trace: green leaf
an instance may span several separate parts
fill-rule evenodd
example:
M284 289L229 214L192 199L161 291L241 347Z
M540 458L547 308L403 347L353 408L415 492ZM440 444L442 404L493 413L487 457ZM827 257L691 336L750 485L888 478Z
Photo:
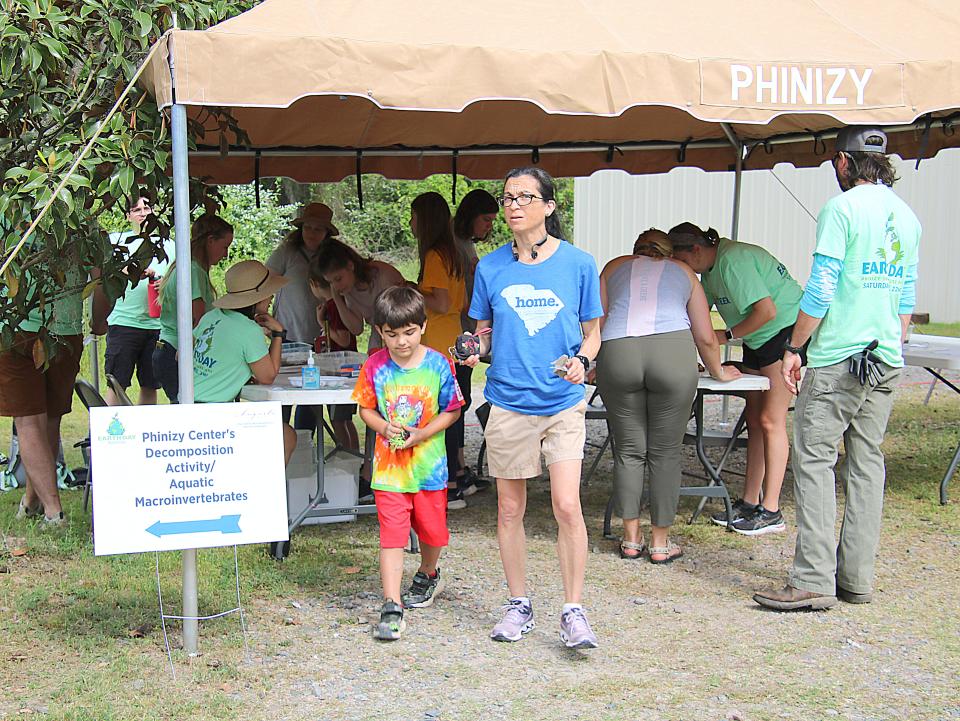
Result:
M134 182L134 174L133 169L129 166L124 166L119 170L118 180L121 189L124 194L125 195L129 194Z
M132 14L134 18L138 23L140 28L140 35L145 36L149 35L153 27L153 22L151 17L148 13L138 10L134 10Z

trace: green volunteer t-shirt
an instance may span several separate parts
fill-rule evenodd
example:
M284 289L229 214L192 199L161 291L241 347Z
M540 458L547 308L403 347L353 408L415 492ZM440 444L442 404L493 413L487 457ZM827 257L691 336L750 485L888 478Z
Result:
M66 275L66 287L79 289L75 292L55 299L52 303L52 307L48 307L43 314L36 308L29 313L27 317L19 326L19 330L29 332L38 332L41 326L45 325L50 333L61 336L74 335L81 335L83 331L83 304L82 287L86 282L89 276L85 270L78 268L71 268ZM43 316L49 313L45 321Z
M135 287L129 282L122 297L117 299L108 318L108 325L113 326L120 326L152 330L160 329L160 318L150 318L148 311L147 279L142 279ZM163 242L163 247L168 257L166 260L153 259L148 268L154 272L157 278L161 278L166 272L175 255L175 243L171 240ZM111 243L117 245L134 236L133 232L111 234ZM128 245L131 255L139 248L144 240L138 236L132 239Z
M160 339L177 348L177 330L176 267L168 270L169 279L164 283L161 295ZM207 272L194 260L191 264L191 277L192 299L202 298L209 310L216 295ZM184 312L191 313L191 308Z
M777 309L776 317L742 339L750 349L758 349L783 329L792 325L796 322L803 290L784 265L766 250L758 246L721 238L718 246L716 260L712 268L701 274L701 280L709 305L715 305L728 328L732 328L749 316L754 303L767 297L771 298Z
M195 400L209 403L233 401L252 376L250 365L267 355L269 348L262 328L254 321L236 311L214 308L203 316L194 331L193 363L194 367L194 388Z
M835 258L843 262L835 294L827 312L813 336L808 351L808 364L812 367L822 367L838 363L858 353L874 340L880 341L876 353L889 366L902 367L901 327L898 311L907 268L917 264L921 225L912 210L888 186L861 184L828 201L818 217L816 253Z

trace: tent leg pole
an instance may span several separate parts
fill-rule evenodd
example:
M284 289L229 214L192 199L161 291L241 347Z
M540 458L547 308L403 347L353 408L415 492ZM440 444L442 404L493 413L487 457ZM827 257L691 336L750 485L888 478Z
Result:
M739 236L739 226L742 182L743 160L743 143L729 124L723 123L722 128L736 151L734 185L734 192L730 239L737 240ZM722 401L721 416L721 424L725 426L729 424L729 396L725 394ZM730 360L731 347L724 344L723 361Z
M192 308L189 181L186 109L182 104L173 104L171 114L176 257L180 262L176 262L177 318L178 349L188 349L192 347ZM195 656L198 652L198 606L196 560L196 548L182 551L183 615L183 648L188 655ZM181 353L178 366L179 388L178 401L182 404L194 403L192 353Z

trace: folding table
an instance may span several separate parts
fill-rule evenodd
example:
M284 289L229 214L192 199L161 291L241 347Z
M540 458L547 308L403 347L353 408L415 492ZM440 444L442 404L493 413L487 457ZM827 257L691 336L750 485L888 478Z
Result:
M941 374L943 369L960 370L960 338L913 334L908 342L903 345L904 362L908 365L922 367L928 372L956 393L960 393L960 388ZM960 464L960 442L957 447L940 484L940 503L944 506L947 502L947 485Z

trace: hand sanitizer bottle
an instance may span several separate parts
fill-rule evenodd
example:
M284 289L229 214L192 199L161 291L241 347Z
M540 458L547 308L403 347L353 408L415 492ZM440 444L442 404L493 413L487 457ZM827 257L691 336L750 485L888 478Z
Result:
M314 354L310 349L306 365L302 369L302 388L309 390L319 390L320 386L320 377L319 370L315 365Z

